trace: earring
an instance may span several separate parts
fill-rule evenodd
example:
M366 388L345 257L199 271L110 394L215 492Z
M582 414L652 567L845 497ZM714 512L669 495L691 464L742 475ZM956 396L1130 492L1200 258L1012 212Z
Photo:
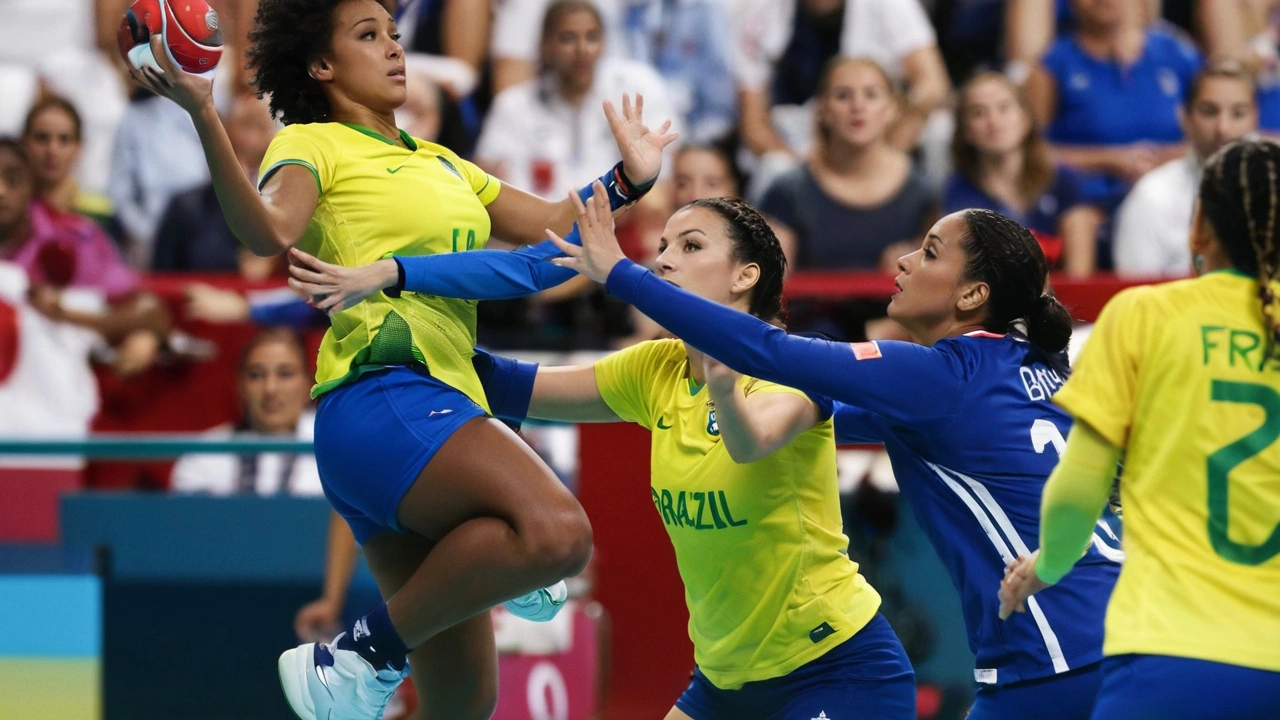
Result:
M1204 271L1204 256L1201 254L1195 254L1192 259L1193 265L1196 275L1201 275Z

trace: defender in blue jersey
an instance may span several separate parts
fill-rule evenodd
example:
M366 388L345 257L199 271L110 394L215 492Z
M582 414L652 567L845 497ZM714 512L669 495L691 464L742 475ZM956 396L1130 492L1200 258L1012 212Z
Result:
M998 718L1087 719L1101 681L1103 617L1120 566L1101 534L1084 559L1058 586L1037 595L1034 609L1011 622L999 621L997 591L1006 563L1037 545L1040 496L1071 423L1049 400L1069 372L1062 352L1071 336L1070 316L1046 290L1047 266L1038 244L1025 228L997 213L975 209L946 216L929 231L920 249L899 259L898 291L888 311L918 342L841 343L795 336L752 317L695 297L622 257L603 198L593 198L578 217L582 246L558 242L560 250L570 256L553 262L582 271L692 345L737 371L847 403L837 416L837 432L842 440L884 442L899 482L960 591L980 690L969 720Z

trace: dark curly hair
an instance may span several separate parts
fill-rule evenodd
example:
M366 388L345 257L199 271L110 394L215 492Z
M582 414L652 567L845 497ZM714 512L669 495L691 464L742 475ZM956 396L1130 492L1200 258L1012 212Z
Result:
M1027 340L1047 354L1052 355L1065 350L1072 334L1072 320L1066 309L1047 288L1048 274L1047 261L1038 243L1028 230L1018 223L991 210L971 209L962 213L968 228L960 243L967 257L964 278L984 282L989 286L988 313L984 326L989 331L1004 334L1018 323L1025 325Z
M321 122L329 119L329 104L319 82L308 75L308 63L331 50L335 12L340 5L349 0L261 0L248 38L247 69L253 74L252 83L259 97L270 95L270 113L286 124Z
M702 208L718 214L724 222L732 245L732 257L737 262L758 264L761 274L752 290L748 311L752 315L768 322L783 320L783 283L787 268L787 261L776 235L760 213L746 201L739 198L696 199L685 208Z

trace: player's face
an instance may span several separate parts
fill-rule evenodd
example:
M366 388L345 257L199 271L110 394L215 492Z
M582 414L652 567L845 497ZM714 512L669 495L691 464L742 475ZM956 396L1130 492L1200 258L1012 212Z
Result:
M983 155L1003 155L1020 147L1031 128L1031 121L1010 86L1004 82L993 78L978 83L968 89L961 104L961 117L963 138Z
M269 434L290 433L296 429L297 423L309 401L309 380L303 360L297 348L286 342L270 341L255 347L249 354L240 375L241 394L250 426L255 431Z
M1257 130L1257 107L1249 85L1234 79L1211 77L1203 81L1186 117L1186 132L1195 152L1203 161L1227 144Z
M676 207L682 207L695 200L700 199L737 196L738 188L730 169L722 157L716 153L699 149L695 149L678 153L674 165L675 184L673 197Z
M603 49L603 30L594 13L585 10L566 13L560 17L543 41L543 52L546 65L566 87L575 91L584 91L589 88L594 80L594 73Z
M56 185L70 176L81 147L73 118L59 108L48 108L37 115L33 120L31 132L23 138L23 144L39 183L46 186Z
M740 281L743 264L733 260L732 241L725 232L724 220L713 211L695 207L678 211L667 221L659 245L659 253L655 263L655 272L661 278L701 297L726 305L745 304L749 299L745 293L734 293L735 283Z
M967 224L961 211L942 218L928 232L919 249L897 259L899 273L894 277L898 291L892 296L887 313L914 337L928 337L930 329L953 318L964 286L963 273L967 258L960 242L967 230Z
M33 179L30 169L12 149L0 149L0 232L6 232L20 222L24 217L33 192Z
M383 6L373 0L347 0L334 10L334 31L331 53L324 59L329 69L320 68L320 74L331 78L332 91L353 102L378 112L390 112L404 103L407 96L404 52L397 40L399 36L393 19Z
M820 124L829 130L831 139L842 141L855 147L863 147L881 141L896 115L897 103L883 76L877 69L861 63L847 63L833 70L828 90L821 98L818 111Z

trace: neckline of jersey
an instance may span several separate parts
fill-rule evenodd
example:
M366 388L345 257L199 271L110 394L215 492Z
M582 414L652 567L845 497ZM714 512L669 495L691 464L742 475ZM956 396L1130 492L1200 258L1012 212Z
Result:
M341 122L340 124L351 129L392 146L398 146L397 142L384 136L373 129L355 123ZM398 129L400 139L410 151L416 152L418 148L412 137L408 135L404 129Z
M1234 275L1243 278L1256 281L1257 277L1252 277L1236 268L1232 267L1230 268L1223 268L1205 273L1200 277L1205 277L1210 275L1221 274Z

